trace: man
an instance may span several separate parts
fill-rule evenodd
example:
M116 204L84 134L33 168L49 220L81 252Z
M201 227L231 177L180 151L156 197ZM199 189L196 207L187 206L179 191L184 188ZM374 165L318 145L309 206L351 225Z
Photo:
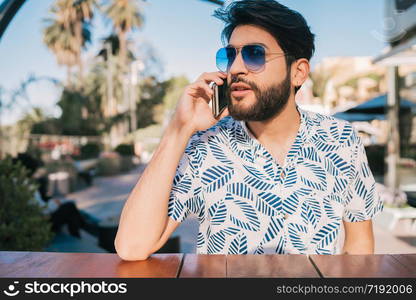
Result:
M226 9L216 11L215 15L227 23L222 35L229 45L217 52L217 66L224 72L203 73L196 82L188 86L180 99L175 113L151 161L128 199L122 212L115 244L119 256L126 260L143 260L159 249L183 220L192 212L198 216L200 224L196 252L203 254L259 254L268 253L291 254L335 254L341 252L337 247L340 228L343 220L345 231L343 253L360 254L373 253L374 245L371 218L383 208L375 189L375 182L368 165L363 145L350 123L300 109L294 101L295 93L308 77L309 62L314 50L314 37L302 16L275 1L243 0L229 5ZM209 104L212 92L208 84L213 81L220 85L228 81L229 106L218 119L213 118Z

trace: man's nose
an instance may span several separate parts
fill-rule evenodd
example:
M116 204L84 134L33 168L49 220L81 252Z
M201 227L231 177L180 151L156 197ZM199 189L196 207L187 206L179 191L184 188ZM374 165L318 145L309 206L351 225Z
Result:
M239 52L230 67L229 71L230 75L234 76L240 74L247 74L248 72L248 71L245 65L242 57L241 52Z

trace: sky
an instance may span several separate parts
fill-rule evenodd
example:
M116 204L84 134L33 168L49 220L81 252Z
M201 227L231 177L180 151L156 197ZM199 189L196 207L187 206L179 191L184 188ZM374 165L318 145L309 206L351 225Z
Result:
M141 2L145 20L143 28L131 34L130 38L137 42L138 47L144 43L151 45L163 66L162 80L175 75L186 75L191 82L204 72L215 71L215 54L218 48L222 46L220 36L223 24L211 15L218 6L202 0L149 0ZM383 0L352 1L348 0L280 0L281 3L299 12L304 16L316 38L315 43L316 51L311 61L312 67L326 57L339 56L377 56L387 44L383 39ZM7 99L31 74L40 77L51 77L64 80L66 72L65 67L58 65L54 56L42 42L42 30L46 24L42 20L48 16L48 11L54 0L26 0L0 40L0 96ZM11 110L3 109L0 116L0 124L9 124L14 122L33 105L41 107L47 114L56 115L60 113L55 104L61 91L47 81L41 81L30 86L26 98L21 98ZM93 22L93 41L84 56L86 60L94 55L100 46L101 39L111 32L111 25L98 15Z

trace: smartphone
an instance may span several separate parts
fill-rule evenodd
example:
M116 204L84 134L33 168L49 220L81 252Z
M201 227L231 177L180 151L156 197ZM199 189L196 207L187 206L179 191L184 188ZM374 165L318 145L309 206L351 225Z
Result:
M228 106L227 91L227 83L225 79L223 84L219 86L214 82L211 83L211 87L213 90L212 105L212 111L214 118L218 118L226 107Z

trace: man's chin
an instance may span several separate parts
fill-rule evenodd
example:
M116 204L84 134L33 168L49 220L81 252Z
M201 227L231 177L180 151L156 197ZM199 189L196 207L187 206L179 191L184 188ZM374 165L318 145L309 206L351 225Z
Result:
M247 107L242 107L239 105L237 105L233 106L235 107L229 108L229 113L233 118L237 120L248 121L252 119L253 110L252 110L251 106Z
M256 104L256 100L255 96L250 93L248 94L244 96L237 96L239 97L233 96L231 94L230 98L232 102L233 105L244 107L248 108L249 107Z

